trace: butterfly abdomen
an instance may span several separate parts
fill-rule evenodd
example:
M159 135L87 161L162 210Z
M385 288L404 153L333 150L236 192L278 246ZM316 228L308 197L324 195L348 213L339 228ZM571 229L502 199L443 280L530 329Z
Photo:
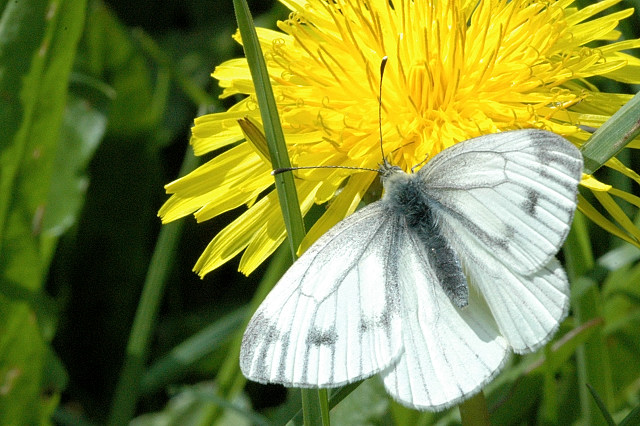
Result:
M387 197L391 199L389 205L397 215L403 217L414 238L418 239L425 250L426 259L435 273L436 277L444 291L453 303L459 307L465 307L468 303L468 291L467 282L462 270L461 263L457 255L440 231L436 214L438 207L437 202L429 198L421 188L422 182L413 176L402 173L389 179L386 186Z

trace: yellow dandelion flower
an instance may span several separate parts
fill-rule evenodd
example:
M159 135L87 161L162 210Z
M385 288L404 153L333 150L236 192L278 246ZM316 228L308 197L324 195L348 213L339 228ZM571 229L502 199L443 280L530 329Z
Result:
M572 0L547 1L388 0L280 0L292 11L288 19L278 23L279 31L258 28L293 166L333 165L376 168L380 160L377 106L380 58L389 57L384 83L382 130L385 151L393 162L406 170L456 143L478 135L519 128L538 127L564 135L579 145L591 135L582 128L601 126L630 96L601 93L584 79L599 76L623 82L640 83L640 61L622 51L640 46L640 40L619 41L618 22L634 13L629 9L593 18L620 0L606 0L580 10L572 6ZM280 245L286 235L268 162L244 137L236 120L246 117L261 120L246 59L234 59L217 66L213 75L224 89L222 96L248 95L227 111L196 118L192 141L196 155L232 146L197 170L165 186L171 196L159 213L165 223L193 213L199 222L246 204L247 209L213 239L194 268L202 277L244 250L239 269L248 275ZM316 169L297 172L297 188L303 215L316 203L332 202L306 237L304 247L354 210L377 177L376 173L339 169ZM603 187L591 177L582 183L597 192ZM591 47L595 42L607 42L601 47ZM611 164L628 172L620 163Z

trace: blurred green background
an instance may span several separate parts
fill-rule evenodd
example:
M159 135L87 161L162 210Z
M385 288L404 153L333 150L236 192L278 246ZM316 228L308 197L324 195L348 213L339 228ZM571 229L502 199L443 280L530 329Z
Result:
M209 74L224 60L242 55L242 49L230 38L236 28L231 0L141 1L89 1L0 0L0 178L0 226L0 424L100 424L108 421L135 314L161 227L157 212L167 197L162 186L178 177L185 155L192 156L188 143L193 117L232 106L217 99L220 90ZM247 278L237 272L238 258L201 280L190 269L211 239L238 212L231 212L197 226L191 216L167 227L180 236L163 269L168 273L160 310L140 360L144 366L133 364L142 380L138 402L132 390L135 412L137 424L255 424L267 421L256 412L268 406L277 408L265 411L275 423L298 410L296 396L279 387L247 386L255 412L246 398L234 399L234 406L215 398L214 379L224 372L229 375L224 394L230 395L242 385L226 356L242 328L242 321L266 265ZM607 279L634 284L618 291L626 293L624 312L635 308L606 333L625 331L622 348L616 346L609 354L615 370L607 406L623 415L638 402L638 331L639 311L637 253L632 250L619 254L621 243L597 229L592 229L592 248L596 257L608 254L625 261L613 268L595 268L588 278L606 294ZM569 407L556 408L555 414L541 413L540 391L548 385L543 371L520 380L515 369L506 383L517 381L524 394L501 406L510 422L574 419L581 416L572 364L559 364L553 374L569 377L556 392ZM375 381L358 390L336 424L430 423L433 417L411 413L387 401ZM280 3L248 1L258 26L273 27L277 19L286 19L288 12ZM582 332L560 359L569 359L583 340L603 331L601 321ZM624 21L626 38L640 36L638 13ZM130 407L111 414L112 425L129 418ZM609 85L602 90L632 93L635 88ZM494 401L510 393L498 387ZM617 300L610 310L623 312ZM536 357L525 365L535 369ZM509 413L510 404L521 405ZM610 333L601 342L610 342Z

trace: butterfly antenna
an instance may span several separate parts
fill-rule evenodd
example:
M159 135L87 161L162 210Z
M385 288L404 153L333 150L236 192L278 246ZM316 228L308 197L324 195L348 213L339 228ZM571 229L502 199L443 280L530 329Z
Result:
M381 61L380 70L379 102L378 109L379 132L380 146L383 164L388 165L388 163L385 157L382 141L382 83L384 72L388 58L387 56L384 56ZM337 166L300 166L296 167L279 168L272 170L271 175L275 175L290 171L309 169L317 169L321 168L326 169L343 169L356 170L373 171L380 174L380 169L365 168L361 167Z
M275 175L283 173L289 171L301 170L310 169L337 169L358 170L371 171L375 172L379 172L379 170L370 168L359 167L341 166L327 165L329 166L301 166L295 167L279 168L272 170L271 175Z
M379 97L378 115L379 127L379 136L381 153L383 162L386 163L386 160L383 147L382 126L382 111L381 113L382 107L382 84L383 80L384 72L388 58L387 56L384 56L381 61L380 68L380 74Z

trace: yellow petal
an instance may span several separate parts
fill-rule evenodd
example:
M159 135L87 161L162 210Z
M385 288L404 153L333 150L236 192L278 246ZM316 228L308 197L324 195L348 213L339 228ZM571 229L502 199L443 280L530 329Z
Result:
M373 173L359 173L351 177L347 183L329 205L327 210L308 232L302 242L298 250L298 255L300 255L310 247L315 241L332 227L347 216L353 213L359 204L366 190L374 179L378 177Z

